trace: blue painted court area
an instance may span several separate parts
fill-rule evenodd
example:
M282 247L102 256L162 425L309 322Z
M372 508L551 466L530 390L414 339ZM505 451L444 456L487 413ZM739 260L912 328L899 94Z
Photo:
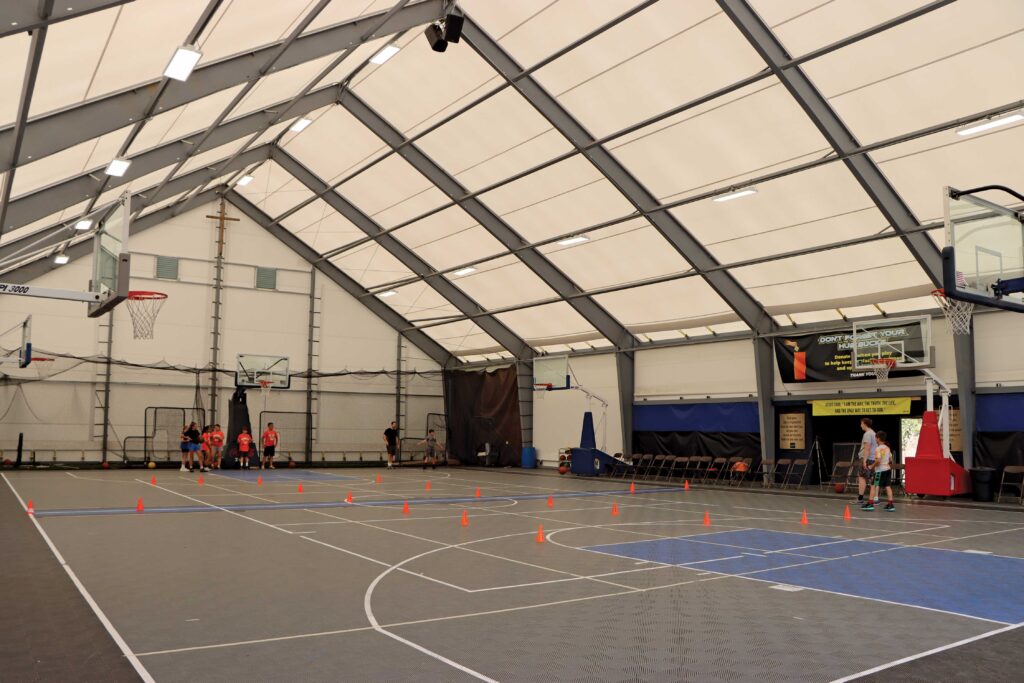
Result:
M586 547L590 551L719 573L897 603L1010 624L1024 623L1024 559L785 532L748 529L673 538Z

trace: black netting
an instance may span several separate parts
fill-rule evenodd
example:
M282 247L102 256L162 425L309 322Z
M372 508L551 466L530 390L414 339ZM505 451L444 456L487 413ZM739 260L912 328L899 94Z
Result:
M184 427L191 422L196 422L200 429L205 425L205 410L200 408L162 407L146 407L145 412L145 440L146 456L147 460L166 461L172 461L180 458L180 435Z
M273 423L279 436L279 444L276 450L276 458L283 462L290 459L300 463L306 462L306 436L307 412L264 411L260 413L259 426L259 434L261 435L269 423ZM259 444L262 452L262 441L260 437Z

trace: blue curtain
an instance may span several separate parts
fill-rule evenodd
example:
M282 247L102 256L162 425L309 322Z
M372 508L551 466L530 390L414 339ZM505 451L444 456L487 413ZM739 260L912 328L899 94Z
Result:
M633 410L634 432L696 432L719 433L759 433L758 407L755 402L735 402L733 403L713 403L634 405Z

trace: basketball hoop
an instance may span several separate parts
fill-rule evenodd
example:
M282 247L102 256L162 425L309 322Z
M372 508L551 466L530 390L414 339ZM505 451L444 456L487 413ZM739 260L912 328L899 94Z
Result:
M167 298L167 294L153 291L129 291L127 298L127 306L133 325L133 338L149 340L153 338L155 320Z
M966 302L949 298L942 289L935 289L931 294L936 303L943 313L951 333L957 335L965 335L970 333L974 303Z
M892 358L873 358L870 362L872 370L878 383L883 383L888 380L890 372L896 365L896 360Z
M272 382L268 380L259 380L259 384L261 395L265 403L269 396L272 386Z

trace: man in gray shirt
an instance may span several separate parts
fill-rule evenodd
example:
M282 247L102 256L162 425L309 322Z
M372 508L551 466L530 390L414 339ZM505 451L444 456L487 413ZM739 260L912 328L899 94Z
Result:
M873 467L876 455L877 442L871 418L862 418L860 423L863 433L859 455L858 468L858 502L863 504L865 491L869 480L873 478Z

